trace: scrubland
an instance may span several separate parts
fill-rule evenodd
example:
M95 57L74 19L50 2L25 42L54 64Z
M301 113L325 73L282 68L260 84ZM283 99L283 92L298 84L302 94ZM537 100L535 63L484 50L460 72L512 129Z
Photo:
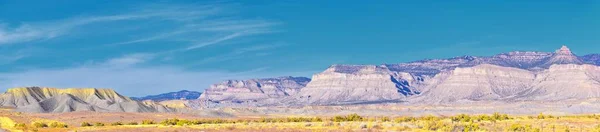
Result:
M12 131L75 131L79 132L90 131L201 131L443 131L499 131L546 132L583 131L600 131L600 115L568 115L556 116L543 114L535 115L510 115L498 113L490 114L473 115L461 114L449 116L436 116L432 115L415 117L405 116L386 117L386 116L368 117L357 114L324 117L306 116L271 117L215 118L205 118L181 115L157 114L158 116L150 116L157 113L145 113L135 118L125 118L121 120L96 118L85 118L77 120L67 119L49 119L44 115L5 111L1 111L0 116L0 127L5 130ZM131 115L131 113L119 113L123 115ZM94 113L98 114L116 114L114 113ZM82 114L79 118L86 116Z

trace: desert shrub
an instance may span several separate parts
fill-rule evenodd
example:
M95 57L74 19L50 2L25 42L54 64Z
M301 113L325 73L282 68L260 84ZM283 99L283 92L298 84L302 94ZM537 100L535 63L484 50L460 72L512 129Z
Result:
M111 123L111 126L118 126L123 125L123 123L119 121L117 122L115 122Z
M390 118L388 117L382 117L381 120L383 122L389 122L390 120Z
M426 130L433 131L451 131L453 128L453 126L449 124L447 124L440 120L436 120L438 121L427 121L424 123L422 128Z
M180 120L175 124L179 126L189 125L193 125L192 121L186 120Z
M104 126L106 124L103 123L98 122L94 123L94 126Z
M18 123L14 125L15 128L22 129L26 128L26 124L22 123Z
M405 122L412 122L417 120L413 117L398 117L394 119L394 122L398 123Z
M359 121L363 119L363 117L362 117L357 114L351 114L346 116L347 121Z
M465 132L469 132L476 131L480 130L479 124L474 123L470 123L466 125L465 124L463 131Z
M349 114L351 115L343 116L334 116L332 120L335 122L353 121L363 121L361 120L365 119L357 114Z
M314 119L312 118L296 117L295 117L289 117L285 119L285 122L310 122Z
M172 125L176 125L179 120L180 119L175 118L173 119L166 119L160 122L159 124L167 126Z
M322 118L319 117L315 117L311 119L311 122L322 122L323 121Z
M470 118L474 121L478 121L476 122L483 121L494 121L496 120L491 117L492 116L486 115L478 115L476 116L472 116L472 118Z
M33 126L36 128L43 128L48 127L48 125L44 123L40 122L36 122L32 124L34 125Z
M205 123L203 121L199 120L194 120L193 119L192 124L199 125Z
M429 116L424 116L419 118L419 120L428 121L436 121L441 120L437 117L432 115L427 115Z
M87 122L82 122L80 126L83 127L93 126L93 125Z
M49 127L54 128L66 128L69 126L63 123L55 122L51 122L53 123L50 123Z
M138 125L138 123L136 122L131 122L127 123L127 125Z
M540 129L538 128L534 128L530 125L513 124L512 124L508 129L510 131L517 131L522 132L520 131L527 132L540 132Z
M508 131L525 131L526 129L526 127L520 124L512 124L508 129Z
M496 112L496 113L493 114L492 117L494 120L501 120L499 121L503 120L507 120L510 119L508 115L506 114L501 114Z
M460 114L456 116L452 116L451 119L453 122L471 122L472 120L471 116L464 114Z
M142 120L142 123L140 124L147 125L155 124L156 123L152 120Z

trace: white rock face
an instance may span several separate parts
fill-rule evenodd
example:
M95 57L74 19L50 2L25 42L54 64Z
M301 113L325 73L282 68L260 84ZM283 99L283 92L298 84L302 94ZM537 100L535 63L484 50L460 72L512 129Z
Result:
M483 100L495 100L513 96L521 92L529 90L530 87L536 76L530 71L514 68L497 66L495 65L484 64L473 67L463 68L457 68L451 71L443 72L426 82L427 84L424 89L426 89L418 100L425 102L434 102L438 103L449 102L454 102L462 100L470 100L474 101Z
M574 99L578 99L595 98L600 97L600 67L592 65L564 64L566 65L552 65L549 69L538 74L533 85L533 91L529 97L538 100L553 100Z
M309 78L299 77L291 77L287 77L271 78L261 79L239 80L230 80L226 81L216 84L210 86L210 88L206 89L203 93L199 98L201 105L207 105L224 104L222 105L245 103L260 102L258 101L266 100L272 98L280 98L289 96L295 94L299 92L301 88L305 87L310 80Z
M384 66L377 66L369 65L365 66L359 65L333 65L324 72L314 75L311 82L297 95L295 97L302 102L313 104L337 104L350 103L367 102L388 101L401 99L407 96L400 93L415 94L409 89L402 89L401 83L405 83L406 85L415 80L412 75L405 73L394 73L390 71ZM401 82L395 79L406 79Z
M594 54L581 57L574 55L568 47L564 46L554 52L541 52L519 51L500 54L489 57L464 56L445 59L435 59L396 64L374 65L333 65L323 72L313 75L312 81L289 81L295 79L278 79L267 81L257 79L242 81L228 81L212 86L199 99L217 103L228 102L233 103L256 102L266 104L294 104L323 105L369 103L400 101L407 101L411 103L459 103L483 101L505 102L518 101L548 101L578 99L600 98L600 69L598 65L600 61L600 55Z
M446 72L442 72L432 79L426 82L426 91L422 94L413 98L412 102L427 103L446 103L457 102L480 101L499 101L503 100L507 101L514 100L545 101L549 101L573 99L600 98L600 67L593 65L563 64L556 64L545 70L537 72L514 68L483 64L478 66L466 68L458 68L454 70Z

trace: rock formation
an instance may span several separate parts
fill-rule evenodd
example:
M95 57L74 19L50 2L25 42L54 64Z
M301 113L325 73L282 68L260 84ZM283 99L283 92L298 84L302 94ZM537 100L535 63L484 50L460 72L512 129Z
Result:
M335 65L331 66L323 72L313 75L312 80L307 85L308 79L299 83L293 83L286 88L276 85L265 87L265 82L258 79L242 81L231 80L211 86L200 99L216 102L253 102L265 104L275 104L326 105L394 102L407 102L411 104L436 104L492 101L508 102L517 100L522 101L550 101L595 98L600 98L600 88L598 64L600 57L596 54L579 57L572 53L568 47L563 46L554 52L541 52L519 51L504 53L488 57L463 56L446 59L435 59L396 64L372 65ZM276 80L274 84L280 84L281 80Z
M429 102L438 103L470 101L491 100L497 100L512 97L525 91L530 90L532 82L533 83L536 76L531 72L526 70L509 67L503 67L495 65L483 64L473 67L457 68L453 70L440 73L433 78L427 81L423 93L416 98L413 102Z
M6 107L14 107L17 111L30 112L60 112L83 111L114 112L168 112L173 111L173 109L158 105L147 105L140 102L134 101L127 97L121 95L110 89L99 89L89 88L79 89L75 88L65 89L34 87L26 87L22 88L13 88L2 94L0 94L0 105Z
M184 100L195 99L199 98L202 93L200 92L184 90L181 90L181 91L165 93L156 95L152 95L141 97L131 97L131 99L139 101L148 100L150 100L158 102L169 100L178 100L182 99Z
M216 84L210 86L210 88L206 89L200 97L198 101L201 103L202 107L206 107L210 105L231 105L256 102L274 98L279 98L288 96L293 95L299 92L301 88L305 87L310 80L309 78L301 77L297 77L285 76L287 77L269 78L261 79L239 80L229 80Z
M391 101L397 101L407 96L417 94L414 90L405 86L409 84L407 80L416 80L409 74L391 72L386 66L378 66L368 65L364 66L360 65L333 65L322 73L316 74L312 77L312 81L296 95L296 99L311 104L335 104L356 103L374 101L374 102Z

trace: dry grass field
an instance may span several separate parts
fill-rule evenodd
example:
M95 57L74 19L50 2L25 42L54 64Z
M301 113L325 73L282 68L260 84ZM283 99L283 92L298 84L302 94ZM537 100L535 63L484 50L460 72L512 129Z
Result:
M536 115L519 115L513 116L499 113L487 115L467 115L463 114L450 116L390 117L363 117L357 114L326 117L310 117L306 116L238 118L205 118L191 115L181 114L139 113L110 113L88 112L56 113L46 113L38 114L14 112L8 109L2 109L0 113L0 128L9 131L38 131L43 132L66 131L89 132L114 132L133 131L137 132L168 131L176 132L195 131L308 131L443 131L513 131L534 132L595 131L600 131L600 115L580 115L556 116L540 114Z

